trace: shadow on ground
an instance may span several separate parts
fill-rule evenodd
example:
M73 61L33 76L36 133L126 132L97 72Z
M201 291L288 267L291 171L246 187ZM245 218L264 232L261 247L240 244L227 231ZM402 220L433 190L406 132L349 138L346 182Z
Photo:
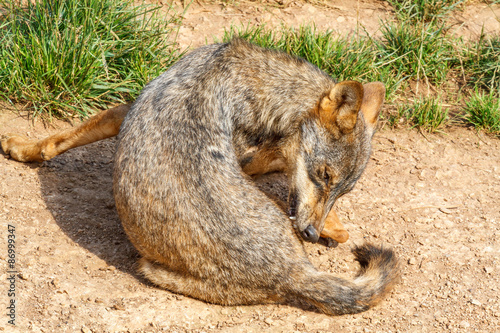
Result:
M113 266L120 270L138 277L135 271L135 264L139 256L137 252L128 239L122 227L115 208L112 190L112 175L115 140L105 140L85 147L72 150L40 165L39 174L42 195L48 209L63 232L76 243L105 261L109 265Z

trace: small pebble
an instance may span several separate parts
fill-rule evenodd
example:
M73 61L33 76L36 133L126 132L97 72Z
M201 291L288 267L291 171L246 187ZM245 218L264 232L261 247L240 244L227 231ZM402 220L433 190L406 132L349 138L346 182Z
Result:
M264 321L266 324L271 325L272 325L274 321L270 318L266 318Z
M479 306L481 306L481 302L477 300L473 299L471 300L471 304Z

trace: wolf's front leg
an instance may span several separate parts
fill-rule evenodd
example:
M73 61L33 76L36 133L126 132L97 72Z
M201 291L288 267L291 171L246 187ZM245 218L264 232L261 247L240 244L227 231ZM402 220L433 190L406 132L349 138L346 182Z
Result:
M321 232L321 237L330 238L334 240L339 243L345 243L349 237L349 233L345 229L333 208L327 217L325 221L324 229Z

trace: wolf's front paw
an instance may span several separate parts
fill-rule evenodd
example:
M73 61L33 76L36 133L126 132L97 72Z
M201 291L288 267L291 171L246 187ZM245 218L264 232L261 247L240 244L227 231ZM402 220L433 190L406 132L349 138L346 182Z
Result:
M40 150L36 143L31 141L24 137L17 134L8 133L1 136L0 139L0 143L3 151L14 159L21 162L39 161L43 161L40 155Z

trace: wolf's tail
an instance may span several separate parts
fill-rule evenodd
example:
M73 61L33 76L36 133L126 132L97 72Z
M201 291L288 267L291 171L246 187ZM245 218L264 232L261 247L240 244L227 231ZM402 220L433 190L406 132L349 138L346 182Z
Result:
M293 296L301 299L315 306L324 313L335 315L354 313L361 312L367 310L379 302L392 288L399 278L399 265L394 253L391 249L387 249L369 244L365 244L352 249L356 259L360 264L361 268L357 276L351 281L332 276L329 274L316 271L308 273L304 279L300 279L304 283L298 283Z

